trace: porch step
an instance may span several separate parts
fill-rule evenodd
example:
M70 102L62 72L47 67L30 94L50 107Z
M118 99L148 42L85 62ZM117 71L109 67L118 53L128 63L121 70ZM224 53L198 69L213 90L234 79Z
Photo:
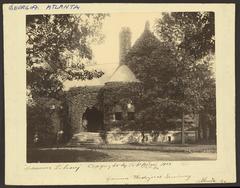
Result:
M87 145L90 144L99 144L103 143L103 140L101 136L100 137L100 133L96 132L80 132L82 133L78 133L74 135L73 136L72 138L68 144L70 146L75 146L87 144Z

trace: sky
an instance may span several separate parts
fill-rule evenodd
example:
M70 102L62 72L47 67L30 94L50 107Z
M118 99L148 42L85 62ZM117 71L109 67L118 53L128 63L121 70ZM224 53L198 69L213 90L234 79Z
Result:
M150 22L150 29L152 30L153 28L154 20L161 17L161 13L157 13L114 13L112 14L104 20L104 22L102 30L103 34L105 34L105 39L103 43L102 44L93 46L94 61L95 61L99 64L119 63L119 34L121 30L122 27L129 27L132 33L132 45L136 40L140 35L141 35L144 30L146 20Z
M113 72L118 68L119 62L119 35L123 27L127 27L131 30L132 38L132 46L135 42L141 35L144 31L146 22L148 21L150 25L150 30L153 31L154 29L155 21L162 18L162 12L133 12L127 13L123 13L112 13L108 16L107 16L103 22L103 27L101 31L105 36L104 41L100 44L92 45L93 55L93 63L86 63L85 68L90 71L98 70L99 71L103 71L104 75L99 78L95 78L91 80L68 80L64 82L64 89L67 90L72 87L91 85L102 85L113 78L116 80L116 77L121 80L121 75L120 77L118 73L114 78ZM212 69L215 77L216 68L215 64L215 60L213 57L212 62ZM75 61L79 60L79 56L76 56ZM128 71L124 70L119 73L125 73Z
M110 16L105 19L103 25L102 32L105 36L105 39L103 43L99 45L92 46L94 56L93 61L99 65L100 64L102 69L106 70L106 72L114 68L112 64L117 64L118 66L119 60L119 34L122 27L129 27L131 31L132 35L132 46L138 38L143 33L146 21L149 21L150 25L150 30L153 31L154 24L156 20L162 17L162 12L143 12L145 13L140 12L130 13L111 13ZM215 58L212 61L212 70L215 76L216 69L215 62Z
M132 35L132 46L136 40L143 33L145 26L146 21L149 21L150 25L150 30L153 30L154 20L161 17L161 13L159 12L157 13L113 13L108 17L104 21L103 25L102 32L105 36L103 43L96 45L92 45L93 55L94 55L93 60L97 64L94 66L86 66L87 69L92 70L100 70L104 72L103 76L97 79L82 81L81 80L77 81L76 80L72 81L66 81L64 84L65 91L73 87L89 85L101 85L110 79L111 75L115 71L119 64L119 34L122 27L129 27L131 31Z
M66 90L73 86L94 85L100 85L104 83L109 80L112 74L116 69L119 64L119 34L122 27L129 27L131 31L132 35L132 46L136 40L140 37L144 30L146 21L149 21L150 25L150 30L154 31L153 30L155 20L162 17L162 12L147 12L145 13L111 13L109 17L106 17L103 23L102 33L105 35L104 41L100 44L92 46L93 54L93 61L97 64L93 66L86 66L87 69L92 70L102 70L105 74L100 78L91 80L83 81L67 81L65 85ZM213 72L215 76L215 63L213 63Z

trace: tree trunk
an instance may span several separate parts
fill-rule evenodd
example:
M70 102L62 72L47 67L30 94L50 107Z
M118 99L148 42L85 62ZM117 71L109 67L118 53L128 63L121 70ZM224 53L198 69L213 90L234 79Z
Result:
M194 113L194 123L196 127L195 136L195 141L196 143L199 139L199 113Z
M208 141L208 126L207 117L205 113L203 115L203 122L202 126L203 130L203 137L204 143L207 143Z
M142 138L141 142L144 143L145 141L145 136L144 131L141 131L142 137Z
M201 142L203 143L207 143L208 141L208 124L209 122L207 120L207 114L206 116L205 112L202 112L199 119L200 119L200 122L199 127L200 125L199 129L200 127Z
M199 117L198 132L198 141L201 142L202 142L203 138L203 116L202 112L199 113Z
M210 133L209 138L213 144L216 144L216 122L213 121L215 120L211 121L211 124L209 128L210 128L209 132L210 130L209 135Z
M182 121L181 134L181 144L185 144L185 133L184 128L185 130L184 125L184 112L182 115Z

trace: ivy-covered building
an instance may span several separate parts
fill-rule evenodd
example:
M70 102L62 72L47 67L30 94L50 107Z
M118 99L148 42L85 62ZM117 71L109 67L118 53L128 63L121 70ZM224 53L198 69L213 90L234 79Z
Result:
M119 62L114 64L118 65L107 75L105 71L103 78L99 78L97 84L92 84L89 82L84 85L77 87L71 87L66 93L69 121L73 135L73 139L80 141L80 140L85 141L91 139L98 143L101 143L104 136L108 142L113 143L140 142L145 141L153 141L153 135L149 134L149 140L146 136L142 136L141 127L138 122L139 110L141 106L141 99L143 90L143 86L141 80L137 79L135 75L131 70L125 61L125 58L130 49L145 40L147 36L154 40L159 40L149 31L149 24L147 21L144 31L134 45L131 44L131 32L129 28L123 28L119 36L120 43ZM154 138L155 141L168 142L180 140L180 132L170 134L173 135L165 134L165 137ZM193 134L192 140L196 139L196 134ZM119 135L114 135L114 130L115 132L118 130ZM106 135L101 135L103 131ZM116 137L122 137L117 140ZM172 138L174 134L176 138Z
M82 131L86 131L93 132L104 130L110 130L114 128L119 128L129 124L133 124L134 122L137 110L135 104L137 104L137 97L141 92L141 82L136 78L134 74L124 62L124 58L131 47L131 33L129 28L123 28L120 34L120 57L119 64L109 77L109 79L105 81L98 85L88 85L77 87L71 87L67 93L67 100L69 111L70 123L72 127L73 133L77 133Z

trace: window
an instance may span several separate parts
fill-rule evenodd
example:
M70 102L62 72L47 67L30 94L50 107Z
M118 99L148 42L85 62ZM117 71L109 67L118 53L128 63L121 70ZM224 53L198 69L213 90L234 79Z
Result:
M128 120L134 120L134 112L128 112Z
M122 111L122 107L121 106L117 104L117 106L116 104L114 108L113 109L113 121L120 120L124 119L123 118Z
M122 120L122 112L115 112L115 119L118 120Z
M116 117L114 113L112 116L112 120L115 122L116 121Z
M135 108L132 101L130 99L127 105L127 108L128 120L134 120L135 112Z

